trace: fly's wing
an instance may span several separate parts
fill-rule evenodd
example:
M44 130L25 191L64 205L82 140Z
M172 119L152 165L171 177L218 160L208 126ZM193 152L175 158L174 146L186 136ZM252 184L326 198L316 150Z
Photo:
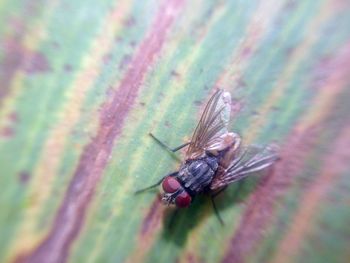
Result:
M230 93L226 92L222 90L217 90L208 102L203 112L199 122L195 130L190 143L186 154L187 158L191 159L200 157L207 150L218 150L221 146L223 139L228 132L227 127L230 118L231 102L231 98Z
M277 147L271 146L264 147L254 146L249 146L240 151L237 157L233 159L229 167L225 169L219 170L216 176L214 177L210 187L213 190L215 190L244 178L248 176L252 173L262 170L270 166L279 159L277 152Z

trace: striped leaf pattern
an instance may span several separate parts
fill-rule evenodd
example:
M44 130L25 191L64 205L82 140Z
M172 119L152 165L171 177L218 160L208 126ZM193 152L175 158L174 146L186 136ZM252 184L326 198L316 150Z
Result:
M116 0L86 1L1 0L0 5L0 184L0 262L11 262L277 262L348 262L350 255L350 178L350 2L345 0L270 0L266 1L220 0L152 0L140 1ZM231 186L218 199L218 207L226 225L221 226L214 215L209 199L204 196L197 199L190 208L180 211L171 227L166 227L173 212L161 204L155 191L134 196L135 190L149 185L178 167L181 153L176 156L168 154L147 135L151 131L171 146L177 146L190 138L205 103L217 86L226 89L233 97L231 129L242 136L244 143L277 143L280 147L281 160L270 170Z

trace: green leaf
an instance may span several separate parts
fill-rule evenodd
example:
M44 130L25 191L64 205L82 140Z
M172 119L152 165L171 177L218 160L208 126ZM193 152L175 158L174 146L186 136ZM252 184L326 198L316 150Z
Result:
M350 88L348 73L350 66L350 5L344 1L206 1L202 0L134 1L53 1L5 0L0 3L0 103L0 210L0 248L1 262L348 262L350 236L349 219L350 185L348 175L350 164ZM220 225L206 196L201 196L187 209L178 212L169 228L174 210L160 204L156 189L136 196L134 192L153 183L178 168L184 154L170 155L147 134L151 132L173 148L189 140L206 102L217 86L229 91L233 97L231 130L239 133L245 144L263 144L274 143L279 144L281 160L271 169L229 187L216 201L226 226Z

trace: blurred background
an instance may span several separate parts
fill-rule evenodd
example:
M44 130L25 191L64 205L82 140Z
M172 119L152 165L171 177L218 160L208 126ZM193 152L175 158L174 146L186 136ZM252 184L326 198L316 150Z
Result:
M84 1L0 0L0 262L218 262L350 262L350 174L350 2L346 0L278 0L258 1L156 0L138 1L120 0ZM173 210L162 206L155 190L135 197L134 191L149 185L178 168L178 160L156 144L147 134L151 131L172 147L178 146L190 138L205 103L217 87L225 88L233 97L231 129L241 135L245 144L262 144L275 143L280 145L281 160L270 170L231 186L218 199L217 204L226 225L221 226L214 214L209 199L203 195L191 207L180 212L172 226L166 227Z

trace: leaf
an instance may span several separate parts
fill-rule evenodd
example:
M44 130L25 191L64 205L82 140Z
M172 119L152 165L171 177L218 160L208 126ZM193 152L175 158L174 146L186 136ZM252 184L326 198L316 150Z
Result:
M350 184L348 178L350 155L349 97L350 39L349 4L343 1L187 1L179 0L157 1L44 1L4 0L0 6L0 44L0 186L0 248L1 262L348 262ZM173 211L160 203L156 190L135 196L134 192L153 183L178 168L179 163L147 135L150 131L173 148L189 140L205 103L217 86L231 92L233 121L229 128L241 135L245 144L279 144L281 160L270 170L231 186L216 201L225 223L224 228L219 224L207 196L198 197L190 208L179 212L170 228L168 227Z

